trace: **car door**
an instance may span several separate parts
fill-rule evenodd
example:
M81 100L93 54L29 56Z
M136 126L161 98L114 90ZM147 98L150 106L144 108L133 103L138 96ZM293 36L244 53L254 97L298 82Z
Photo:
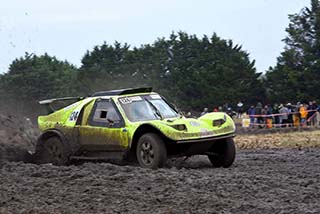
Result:
M122 151L126 149L128 145L128 135L127 131L125 127L124 121L114 102L110 99L97 99L91 108L87 109L92 111L88 113L88 117L82 121L82 124L77 126L78 132L78 139L82 149L90 151ZM83 110L86 111L86 109Z

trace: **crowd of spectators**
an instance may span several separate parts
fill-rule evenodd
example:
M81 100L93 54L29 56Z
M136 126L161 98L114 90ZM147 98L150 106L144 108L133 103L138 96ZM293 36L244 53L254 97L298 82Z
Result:
M307 103L303 102L298 102L295 104L288 103L284 104L278 104L276 103L272 105L268 104L264 106L260 101L256 105L252 105L245 110L243 102L239 101L236 106L235 111L230 105L226 104L213 109L213 112L225 112L234 119L239 118L244 118L242 119L250 118L250 127L261 127L259 128L268 127L268 128L275 127L282 127L305 126L320 126L320 105L318 105L316 101L311 101ZM208 108L205 108L201 115L205 114L209 111Z
M319 115L320 107L316 101L311 101L307 103L302 103L298 102L295 104L288 103L284 104L265 105L264 108L260 102L255 106L252 105L248 110L247 113L250 119L250 126L256 126L263 127L265 124L268 128L270 126L285 127L298 126L317 125L318 127L320 120L320 113Z

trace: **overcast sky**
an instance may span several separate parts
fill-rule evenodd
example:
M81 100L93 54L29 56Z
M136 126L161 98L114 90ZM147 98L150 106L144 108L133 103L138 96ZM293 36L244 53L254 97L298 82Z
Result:
M263 72L270 66L275 65L276 60L285 45L281 40L286 36L285 29L288 25L288 14L298 13L303 7L310 5L310 0L195 0L160 0L156 1L148 0L119 0L115 1L103 0L56 0L52 1L34 0L23 1L15 0L3 1L0 6L0 73L7 72L9 64L16 58L23 56L25 52L34 53L38 55L46 52L50 55L62 60L67 60L77 66L81 65L80 61L86 51L91 50L96 45L100 45L105 41L111 45L116 40L120 42L126 42L132 46L139 46L143 44L154 42L158 37L168 37L172 31L183 31L201 37L205 34L209 36L214 32L224 39L231 39L249 53L251 58L256 60L256 67L259 72Z

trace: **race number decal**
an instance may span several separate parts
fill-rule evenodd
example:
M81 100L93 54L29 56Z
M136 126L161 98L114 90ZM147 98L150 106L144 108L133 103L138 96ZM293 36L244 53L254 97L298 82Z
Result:
M153 94L149 96L153 99L161 99L161 96L157 94Z
M128 104L136 101L140 101L143 99L139 96L136 96L132 97L125 97L118 100L123 104Z
M69 119L69 121L76 121L79 115L79 111L73 111L70 116Z
M119 99L119 101L123 104L127 104L132 103L132 100L130 98L127 97Z

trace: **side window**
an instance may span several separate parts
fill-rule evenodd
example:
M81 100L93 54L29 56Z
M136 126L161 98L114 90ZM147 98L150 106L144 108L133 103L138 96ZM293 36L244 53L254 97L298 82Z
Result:
M110 127L115 127L115 128L124 126L123 125L123 121L118 111L115 107L111 100L108 100L103 99L99 100L96 100L96 103L95 103L90 117L89 124L93 126Z

